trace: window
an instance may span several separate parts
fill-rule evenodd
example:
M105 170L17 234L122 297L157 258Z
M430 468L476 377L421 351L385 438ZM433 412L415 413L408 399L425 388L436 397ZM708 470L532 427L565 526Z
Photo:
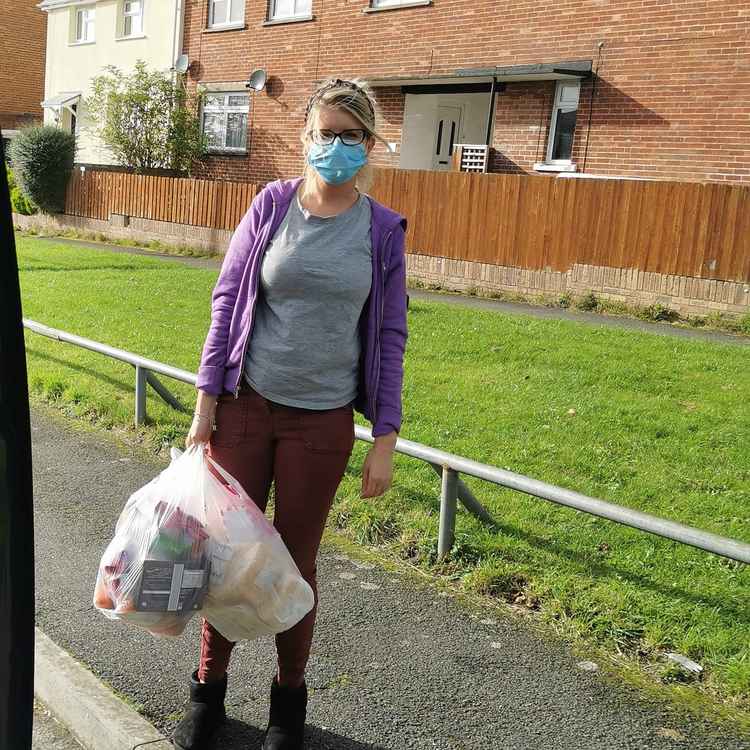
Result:
M236 93L210 93L206 95L203 107L202 124L203 132L207 139L207 145L210 150L244 152L246 148L249 104L249 95Z
M549 136L547 159L547 163L571 163L572 152L580 90L580 82L566 82L561 81L557 83Z
M94 42L95 20L95 6L78 7L75 11L75 23L73 41L77 43Z
M271 20L290 18L307 17L311 16L311 0L271 0Z
M141 36L143 33L143 0L123 0L122 5L122 26L121 37Z
M244 21L245 0L209 0L209 27L215 27L241 25Z

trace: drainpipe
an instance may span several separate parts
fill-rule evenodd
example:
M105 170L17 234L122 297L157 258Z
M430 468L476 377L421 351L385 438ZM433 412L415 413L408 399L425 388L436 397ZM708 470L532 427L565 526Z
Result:
M491 145L493 131L494 117L494 107L496 88L497 81L495 77L493 76L491 87L491 94L487 121L486 134L486 144L489 148Z
M173 69L178 57L182 54L183 34L183 4L182 0L176 0L175 7L175 12L173 28L173 46L171 66ZM177 73L173 71L173 76Z

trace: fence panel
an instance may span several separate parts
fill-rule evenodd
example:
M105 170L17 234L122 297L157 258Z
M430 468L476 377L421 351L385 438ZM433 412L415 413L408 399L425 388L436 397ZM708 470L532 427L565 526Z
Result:
M407 250L425 255L527 269L548 269L564 272L576 264L632 269L691 277L750 282L750 186L656 181L558 179L538 176L388 169L377 169L372 195L408 218ZM141 175L88 169L74 172L67 188L66 213L105 220L113 213L231 231L239 222L260 188L257 184Z

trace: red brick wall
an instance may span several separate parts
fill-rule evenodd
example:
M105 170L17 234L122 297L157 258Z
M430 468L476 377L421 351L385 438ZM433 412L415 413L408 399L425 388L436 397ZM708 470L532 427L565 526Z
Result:
M380 114L378 132L387 142L400 143L404 116L404 96L399 88L383 88L375 89L377 107ZM384 145L379 143L374 148L369 161L376 166L385 167L399 167L399 156L398 152L390 153Z
M448 75L461 68L592 59L599 70L589 130L590 82L582 87L573 156L581 170L586 155L586 172L668 178L750 182L750 8L746 0L505 0L502 5L486 0L434 0L434 5L365 14L366 0L313 0L314 21L264 27L265 3L246 3L246 30L204 34L207 0L187 0L185 50L198 64L191 83L244 80L253 67L265 67L271 76L271 90L255 96L253 145L249 157L212 159L204 174L264 181L301 172L302 162L298 136L306 100L316 81L332 75L370 77ZM552 82L512 83L498 94L491 166L494 171L531 171L534 162L544 158L551 110ZM383 113L383 136L400 142L404 100L398 89L383 89L379 99ZM380 144L372 155L375 164L395 163Z
M11 0L2 4L2 22L0 26L0 50L2 57L0 61L0 128L13 129L42 120L42 112L40 103L44 97L45 56L46 42L46 14L36 7L38 0Z

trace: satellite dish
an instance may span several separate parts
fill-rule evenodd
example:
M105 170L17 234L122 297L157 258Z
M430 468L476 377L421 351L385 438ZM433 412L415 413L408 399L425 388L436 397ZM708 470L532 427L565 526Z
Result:
M181 74L185 74L190 66L188 55L182 54L177 59L174 65L174 70Z
M249 80L247 84L247 88L251 88L257 91L261 91L265 86L267 78L267 74L265 70L261 68L259 68L252 71Z

